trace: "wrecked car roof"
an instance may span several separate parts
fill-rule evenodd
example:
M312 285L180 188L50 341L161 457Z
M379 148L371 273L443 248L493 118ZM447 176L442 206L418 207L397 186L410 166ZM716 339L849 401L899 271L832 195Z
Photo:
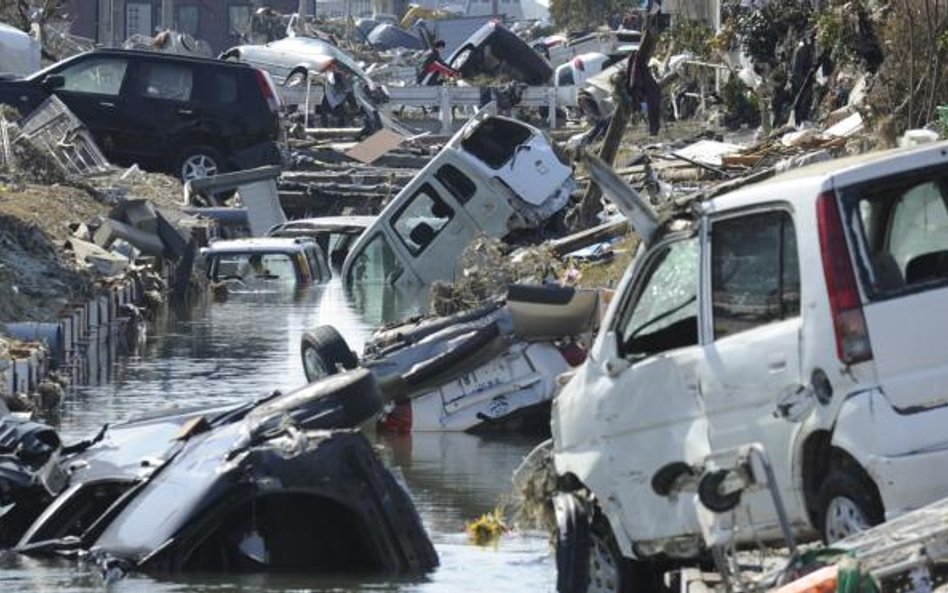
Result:
M301 251L307 243L296 238L266 237L262 238L238 239L212 242L203 252L208 255L220 253L251 252L288 251Z
M874 177L882 177L898 173L899 171L948 164L948 141L919 146L879 151L825 161L785 172L772 178L717 197L701 206L707 212L739 207L747 203L760 201L761 186L772 187L805 182L824 190L829 190ZM812 193L789 191L780 193L773 198L792 202L800 200L810 200L815 197Z
M276 226L270 229L268 233L270 235L278 234L286 231L301 230L311 230L315 231L324 230L329 230L329 231L341 229L345 230L364 229L371 225L375 220L377 216L363 216L353 215L351 216L339 216L317 217L293 220Z

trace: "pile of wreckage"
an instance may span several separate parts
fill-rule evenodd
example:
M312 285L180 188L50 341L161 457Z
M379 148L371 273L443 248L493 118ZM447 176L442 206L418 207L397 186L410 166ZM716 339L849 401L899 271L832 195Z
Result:
M198 244L205 244L215 227L183 213L174 199L181 185L170 177L114 167L107 161L81 121L55 96L19 122L0 116L0 162L5 196L0 208L0 235L4 243L0 289L4 351L0 358L0 394L11 411L38 409L54 415L63 389L70 380L82 380L90 371L84 365L91 348L110 347L124 351L141 336L142 323L168 298L185 299L191 291L191 271ZM57 369L52 382L46 380L51 369Z
M294 111L284 118L293 138L285 169L269 167L190 181L160 192L184 198L184 205L135 199L135 184L150 182L142 171L111 168L80 121L55 97L22 120L0 118L0 163L12 177L17 171L90 190L103 207L101 218L78 225L63 240L77 262L97 279L99 293L88 286L90 303L47 325L6 324L0 353L0 391L38 390L39 376L81 354L78 343L91 332L142 319L135 309L170 292L184 298L202 272L200 246L246 237L312 240L352 294L372 285L396 290L434 286L442 314L413 318L378 330L359 357L331 325L304 334L299 348L309 386L230 406L150 414L108 427L84 443L63 444L54 430L0 402L0 545L27 554L88 554L110 579L132 570L226 572L352 570L402 574L428 572L439 562L404 487L382 463L357 428L370 425L397 431L470 431L547 429L558 376L582 365L611 293L572 285L590 268L610 260L642 207L607 184L628 182L669 218L698 201L797 167L873 147L859 92L824 118L820 126L785 127L753 137L745 130L691 133L687 123L659 140L653 133L638 152L617 158L616 177L592 183L586 171L606 165L568 157L545 131L513 115L528 86L549 88L553 123L559 106L570 120L584 116L604 132L643 37L639 31L601 31L571 40L548 38L527 41L497 22L433 13L396 23L364 18L354 27L367 46L345 51L329 33L267 10L255 14L247 41L220 56L266 69ZM669 110L675 120L716 116L708 72L740 69L748 64L709 64L685 52L648 63L657 82L670 90ZM447 63L473 84L431 94L412 66L434 37L448 40ZM438 136L412 128L396 105L433 106L452 127L454 113L473 108L454 133ZM128 47L206 55L199 42L171 31L157 38L129 40ZM322 90L342 70L349 78L353 98L331 128ZM900 567L921 565L920 555L943 557L940 533L915 541L936 542L893 561ZM869 565L880 552L870 532L846 546ZM791 545L793 568L757 587L771 587L800 575L800 559ZM741 563L715 557L720 579L727 580ZM709 575L683 571L678 581L683 591ZM589 211L573 230L565 224L572 209ZM925 142L933 134L914 130L904 142ZM588 146L599 137L585 132L571 144ZM476 255L491 251L495 259L469 265ZM101 287L119 286L108 298L101 300ZM51 350L54 364L31 352ZM362 128L344 126L361 117Z

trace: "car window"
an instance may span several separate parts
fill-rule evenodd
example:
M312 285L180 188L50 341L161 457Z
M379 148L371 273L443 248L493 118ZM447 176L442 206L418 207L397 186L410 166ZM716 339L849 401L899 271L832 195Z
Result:
M409 201L395 216L390 223L401 241L408 249L412 255L418 255L425 250L454 216L454 211L438 194L431 185L426 183L419 189Z
M151 98L179 101L187 101L191 100L193 85L193 72L191 67L185 65L168 63L150 63L146 62L141 64L141 74L140 78L139 95Z
M347 282L392 283L401 275L403 269L388 241L382 233L377 233L354 258L348 272Z
M446 164L441 167L436 174L437 178L460 203L464 204L472 198L476 192L476 185L470 178L461 171L452 165Z
M64 84L60 89L64 91L115 96L119 95L125 76L128 63L123 59L103 57L86 60L68 66L58 73L64 77Z
M913 187L900 196L895 203L888 238L888 250L894 258L900 269L907 270L912 261L925 254L948 250L948 209L946 203L945 186L932 182L926 182Z
M574 79L573 72L572 68L567 66L561 69L557 73L557 86L561 87L570 86L574 85Z
M237 73L231 68L214 67L201 69L194 93L195 99L202 102L217 104L232 104L238 102L238 82Z
M618 332L623 355L638 358L698 343L698 313L697 298L698 276L698 242L696 238L688 238L662 246L650 255L643 278L637 285L633 306L621 317Z
M210 268L214 280L237 279L246 282L258 281L262 280L288 282L297 280L296 265L291 255L282 253L226 253L215 256L216 263L212 263Z
M843 191L843 203L853 224L846 226L861 247L856 253L866 255L858 259L866 291L870 298L895 295L907 290L916 290L924 285L948 281L948 178L940 175L940 171L923 172L899 176L890 182L880 181Z
M498 169L512 158L518 146L528 141L532 134L531 130L522 124L509 120L489 117L460 142L464 150L473 155L494 169Z
M715 340L765 324L798 316L800 311L800 278L795 229L790 215L783 210L747 215L713 222L711 229L711 279L713 330Z

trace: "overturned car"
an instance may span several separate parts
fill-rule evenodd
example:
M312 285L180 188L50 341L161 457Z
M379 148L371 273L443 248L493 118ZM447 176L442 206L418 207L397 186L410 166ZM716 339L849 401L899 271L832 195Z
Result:
M376 375L386 403L381 427L397 431L485 431L498 430L543 431L548 427L550 403L557 389L556 377L584 361L585 353L579 338L588 336L595 330L599 315L599 292L564 287L512 285L505 300L447 317L420 318L378 331L367 345L360 361L333 326L321 326L303 336L300 349L307 378L310 382L360 364Z
M159 413L105 428L94 439L64 448L51 428L7 416L0 421L0 501L3 511L0 545L30 555L84 551L109 573L209 571L220 572L333 572L420 573L437 566L437 557L406 491L378 459L367 439L353 427L374 420L382 403L372 374L362 369L251 403Z
M490 115L483 109L463 127L447 144L388 204L350 249L343 265L343 279L349 285L364 283L403 285L427 285L435 281L452 279L460 255L471 240L479 234L508 240L519 234L541 235L544 228L555 224L561 219L575 186L571 167L552 142L538 129L512 118Z

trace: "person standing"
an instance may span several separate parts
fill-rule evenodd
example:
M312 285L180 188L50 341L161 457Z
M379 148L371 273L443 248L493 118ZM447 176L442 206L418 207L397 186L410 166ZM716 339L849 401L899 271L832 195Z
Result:
M460 72L452 68L444 62L441 56L441 51L445 46L444 40L437 40L425 54L422 62L418 70L416 80L417 84L437 85L441 84L444 76L455 78L460 77Z

